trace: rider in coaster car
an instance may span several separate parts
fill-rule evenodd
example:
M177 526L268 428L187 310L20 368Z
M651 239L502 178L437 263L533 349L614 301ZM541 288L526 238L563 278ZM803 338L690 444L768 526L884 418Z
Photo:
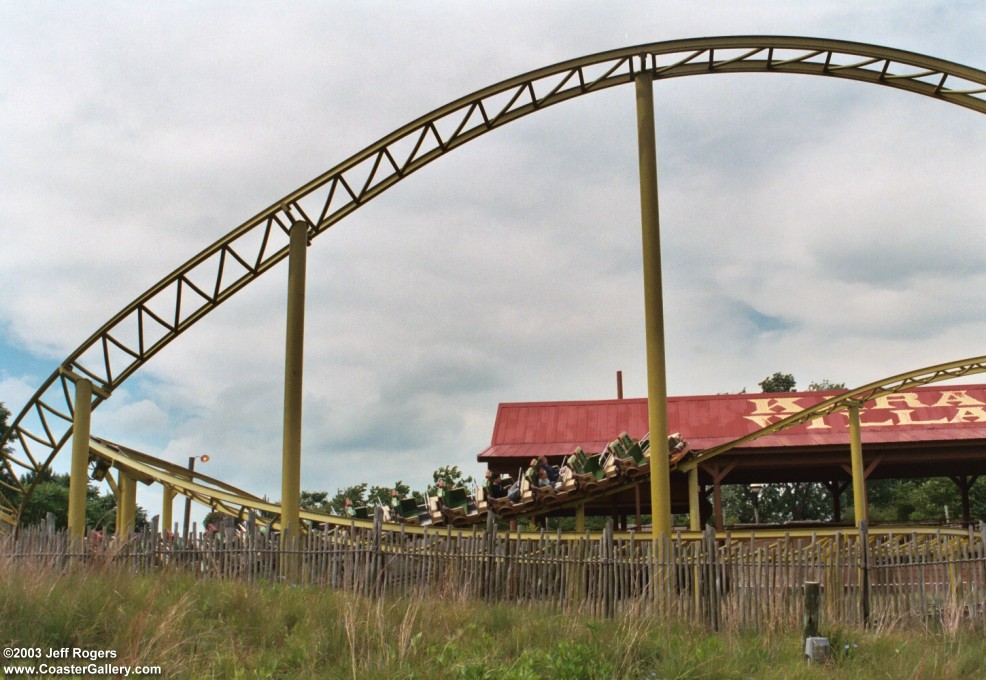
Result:
M538 469L545 469L547 476L547 478L552 485L559 481L559 476L560 472L558 466L553 466L548 463L546 456L542 454L537 460L537 465Z
M501 498L507 495L510 482L509 476L504 475L486 470L486 488L487 496L491 498Z
M680 433L673 433L668 438L668 445L669 455L672 457L680 457L690 451L690 447L686 441L682 439Z

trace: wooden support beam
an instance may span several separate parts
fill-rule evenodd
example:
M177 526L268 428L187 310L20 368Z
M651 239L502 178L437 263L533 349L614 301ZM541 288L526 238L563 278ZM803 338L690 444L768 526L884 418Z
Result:
M720 531L724 530L724 520L721 493L720 482L737 466L738 461L731 461L728 465L723 465L717 460L705 466L712 478L713 484L713 501L714 523L716 530Z

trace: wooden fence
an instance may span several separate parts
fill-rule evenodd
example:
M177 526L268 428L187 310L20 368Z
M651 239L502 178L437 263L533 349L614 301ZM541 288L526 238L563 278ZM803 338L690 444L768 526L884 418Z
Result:
M368 596L427 596L553 606L582 615L602 617L627 614L703 623L713 630L801 626L805 582L820 582L823 625L956 628L967 624L986 629L986 526L960 533L941 531L908 532L846 531L796 535L774 532L716 535L713 531L657 542L648 535L616 534L507 533L492 526L460 532L451 528L420 532L360 527L355 523L348 528L332 527L309 532L297 546L283 550L278 540L257 529L245 531L231 527L186 540L148 531L125 540L94 535L74 544L64 532L22 529L18 538L0 536L0 563L4 568L118 565L134 571L182 570L205 577L264 582L281 581L284 565L292 558L301 563L298 581Z

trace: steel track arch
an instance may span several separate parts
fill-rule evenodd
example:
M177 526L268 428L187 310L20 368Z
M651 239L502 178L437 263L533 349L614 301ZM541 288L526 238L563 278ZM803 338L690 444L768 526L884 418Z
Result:
M120 311L70 354L24 406L0 441L3 459L0 477L0 524L17 525L22 505L29 500L39 473L45 472L71 435L75 381L84 376L95 384L94 408L160 350L219 305L286 257L290 225L298 219L310 223L309 238L314 238L404 178L452 150L504 124L570 99L631 82L639 72L649 72L656 80L695 75L753 72L819 75L887 86L986 113L986 71L912 52L869 44L807 37L743 36L691 39L646 44L607 51L555 64L503 81L446 104L392 132L271 205L187 261ZM34 474L34 481L25 486L17 475L21 470Z

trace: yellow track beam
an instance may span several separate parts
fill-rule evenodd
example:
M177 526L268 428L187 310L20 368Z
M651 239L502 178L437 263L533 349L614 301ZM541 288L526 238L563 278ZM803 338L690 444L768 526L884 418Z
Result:
M847 41L789 36L734 36L691 39L636 45L592 54L531 71L487 87L449 103L402 126L288 194L193 257L135 299L78 347L25 405L0 440L0 453L10 444L23 455L1 454L6 463L37 473L45 471L68 439L71 418L51 405L68 399L65 369L92 377L107 393L95 401L94 408L158 352L218 306L287 257L288 246L271 247L271 225L292 223L301 203L322 206L321 217L311 228L312 239L418 170L464 144L520 118L579 97L633 82L644 61L657 79L732 73L790 73L840 78L903 90L986 114L986 71L907 51ZM17 524L40 476L22 493L15 493L21 503L13 517L14 500L0 488L0 523ZM182 295L192 272L205 273L214 262L214 295L203 301L201 296ZM145 332L145 315L160 317L170 298L176 324L155 324L153 334ZM356 192L348 183L355 168L373 168L368 181ZM242 276L230 276L224 264L231 255L243 263L254 262ZM27 430L27 418L39 409L45 409L42 432ZM438 121L458 122L453 133L440 138ZM242 249L253 240L260 248L250 253ZM34 441L34 455L23 447L26 441ZM408 157L406 149L413 144L415 149ZM586 74L601 74L587 81ZM129 334L134 340L120 343ZM335 190L342 184L348 191Z
M728 451L761 437L793 427L827 415L845 410L853 403L861 404L879 397L942 381L986 372L986 355L935 365L893 376L843 393L785 417L765 427L726 443L699 451L676 465L676 470L684 472Z
M301 536L300 514L303 359L307 243L309 223L300 220L293 223L290 232L286 335L282 471L281 523L282 527L282 548L290 549ZM294 555L284 560L284 575L291 579L298 574L298 557Z
M868 513L865 474L863 463L860 420L859 412L860 402L849 403L848 411L850 428L850 444L854 510L856 526L859 527L861 523L868 520Z
M671 535L670 473L666 442L668 438L663 298L657 180L657 162L653 97L653 76L649 73L638 73L635 79L636 95L643 261L646 345L648 376L648 407L650 442L650 489L653 539Z
M86 506L88 482L88 465L92 396L93 392L91 380L81 379L75 383L75 395L73 421L73 440L70 473L70 481L68 511L68 527L72 539L81 539L85 537L86 517Z

